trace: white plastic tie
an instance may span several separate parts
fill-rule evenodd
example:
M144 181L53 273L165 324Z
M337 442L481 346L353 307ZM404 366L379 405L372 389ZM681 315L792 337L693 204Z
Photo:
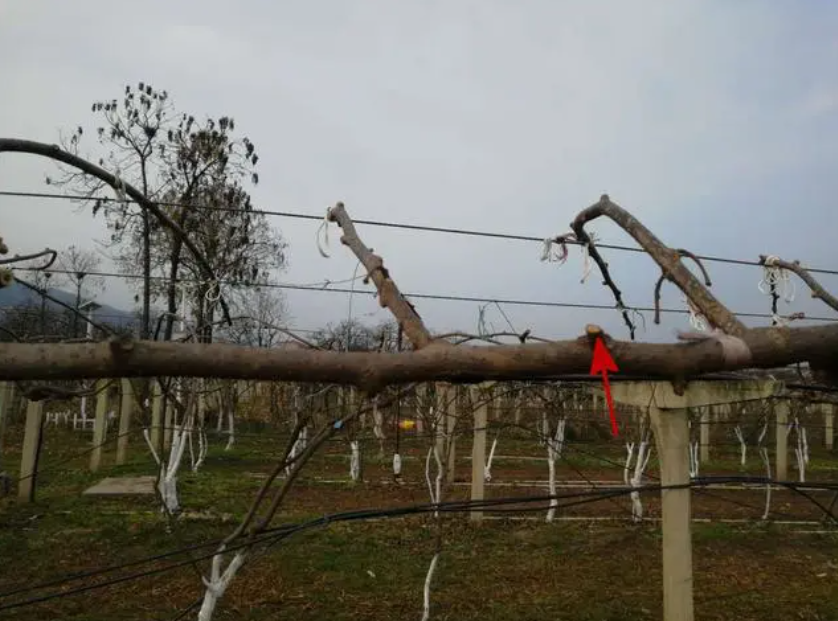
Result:
M542 253L541 254L540 261L545 262L556 262L560 264L564 264L569 256L567 245L564 241L556 241L556 238L545 238L543 241ZM554 246L558 246L558 250L554 249Z
M589 236L589 242L584 244L582 248L583 254L583 276L580 283L584 285L591 272L593 267L590 257L590 247L597 239L595 235L592 232Z
M684 294L681 299L686 306L689 313L689 323L694 330L701 332L705 332L708 328L708 324L706 319L687 297Z
M796 293L796 286L791 274L788 270L785 270L778 265L780 258L774 255L767 256L763 263L763 275L758 284L758 288L760 292L766 295L771 295L772 289L782 299L788 304L794 301Z
M327 250L329 247L329 228L331 212L331 207L326 208L326 215L318 228L316 234L316 241L318 250L321 256L325 258L330 258L330 255Z

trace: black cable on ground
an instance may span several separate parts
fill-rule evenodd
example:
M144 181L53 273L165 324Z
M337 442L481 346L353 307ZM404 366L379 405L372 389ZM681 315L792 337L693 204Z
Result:
M579 492L567 494L496 498L496 499L450 501L437 504L427 503L387 509L371 509L357 510L322 516L299 524L278 526L237 544L231 544L225 549L225 553L287 538L293 534L334 523L400 517L438 511L444 513L480 511L493 508L497 511L513 512L544 511L552 500L571 500L556 506L557 510L601 501L607 498L628 495L634 492L643 493L673 489L683 489L707 486L741 478L768 484L770 480L757 477L715 477L695 480L683 485L648 485L635 488L618 488ZM216 550L198 557L126 576L122 576L98 583L0 606L0 611L35 604L169 571L217 555ZM84 578L150 562L182 553L186 548L127 563L85 573ZM81 578L72 578L53 581L0 594L0 598L66 583ZM509 505L542 503L542 505L532 509L514 508L503 510L497 508ZM799 484L771 480L771 484L794 486ZM190 550L215 544L215 541L188 547ZM838 489L838 483L811 487Z

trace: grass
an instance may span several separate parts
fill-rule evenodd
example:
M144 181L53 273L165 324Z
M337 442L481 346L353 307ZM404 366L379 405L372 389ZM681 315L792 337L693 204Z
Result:
M284 442L264 435L242 436L233 451L224 452L215 440L204 468L196 475L183 468L180 480L181 502L189 512L169 527L152 497L102 498L81 497L81 491L105 476L154 474L154 466L137 437L133 438L131 462L113 467L113 446L107 448L102 472L86 472L88 456L68 459L85 448L79 434L50 429L46 437L37 502L27 506L7 498L0 505L0 584L0 593L72 573L150 556L188 544L215 540L227 534L243 513ZM442 555L432 591L433 620L482 620L561 619L567 621L640 621L661 619L660 533L656 523L520 521L494 518L477 525L458 517L445 520ZM427 516L367 522L337 523L290 537L251 558L229 589L216 613L216 620L269 620L368 619L372 621L421 617L424 576L435 548L435 530ZM694 580L697 618L715 621L838 620L838 537L834 534L802 534L776 524L738 525L714 522L693 525ZM406 438L405 487L388 482L389 457L381 461L367 456L364 484L324 484L317 477L347 480L346 447L338 440L312 462L276 521L293 522L352 508L405 505L427 501L421 444ZM76 621L170 619L202 593L201 582L193 567L189 567L19 609L0 611L0 619ZM587 453L560 468L559 478L621 479L622 470ZM737 492L755 507L740 507L694 494L695 512L758 517L763 507L760 492ZM544 463L497 460L493 480L545 479ZM532 442L505 440L502 454L541 455ZM809 510L804 501L778 491L776 504L796 513ZM590 508L591 513L622 515L627 498ZM702 472L738 469L736 460L706 465ZM809 465L816 476L820 465L834 470L834 462L821 455ZM618 445L606 451L589 449L620 463L621 449ZM17 431L13 430L7 461L16 461ZM457 478L468 478L471 464L461 459ZM467 487L453 487L447 497L467 495ZM657 511L654 496L644 500L651 516ZM492 495L513 493L512 489L490 489ZM201 572L207 573L208 561L198 561ZM50 589L18 597L50 593ZM467 456L466 442L458 449ZM0 598L1 605L17 598Z

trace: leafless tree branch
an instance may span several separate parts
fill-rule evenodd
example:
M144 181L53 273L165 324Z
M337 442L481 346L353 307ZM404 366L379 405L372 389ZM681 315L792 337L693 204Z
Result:
M25 153L42 156L74 167L86 174L99 179L116 190L123 191L141 207L150 213L162 224L168 228L181 239L193 255L208 279L212 281L216 280L214 272L211 266L197 246L173 220L155 203L134 187L100 167L74 154L62 149L58 146L34 141L16 139L0 138L0 153L7 152ZM226 302L222 296L220 300L225 318L229 321L229 310Z
M378 292L380 305L390 310L416 349L422 349L435 341L414 308L401 293L384 264L382 258L376 254L362 242L342 202L338 202L329 212L329 219L339 225L343 232L341 242L349 248L367 270L368 278L372 280Z
M105 343L53 344L0 343L0 380L182 376L327 383L358 386L373 395L387 385L421 381L440 381L465 382L546 378L569 374L588 374L593 343L589 334L578 339L543 344L435 347L404 353L344 352L251 348L225 344L206 344L135 341L125 337ZM751 352L749 360L731 360L726 357L723 343L713 339L692 343L666 344L636 343L607 339L611 351L620 366L621 373L666 378L692 377L704 373L747 368L769 368L807 361L831 366L836 364L838 348L838 325L794 328L774 327L747 330L738 340Z
M660 301L662 284L666 280L672 281L670 274L663 270L656 284L654 290L654 324L660 325ZM700 270L704 279L705 286L710 287L712 284L710 277L703 264L697 256L690 252L684 249L678 249L674 252L681 256L685 256L691 259L696 263Z
M24 255L16 255L7 259L0 259L0 265L12 264L44 257L48 257L47 262L43 265L33 268L37 270L46 270L53 264L57 257L57 252L51 249L47 248L41 251Z
M775 267L790 271L800 278L809 288L813 297L821 300L831 308L838 312L838 298L832 295L801 265L799 261L788 262L776 257L771 257L764 255L760 255L760 264L767 267Z
M667 247L630 213L611 201L607 195L603 195L600 201L579 213L571 226L579 241L588 243L589 238L583 227L589 222L601 216L607 216L637 241L640 246L652 257L671 281L676 284L692 303L713 326L722 330L725 334L742 337L747 330L746 326L730 311L710 293L706 287L681 263L681 256L677 251ZM601 267L604 263L595 248L590 247L590 255Z
M603 285L610 289L615 299L616 307L620 311L624 321L629 330L631 341L635 338L636 327L630 317L629 312L622 298L622 293L611 276L607 262L603 259L595 245L594 241L580 225L577 229L575 220L572 225L574 232L554 238L553 243L561 244L563 255L567 255L566 244L571 243L578 244L587 248L588 255L596 264L603 278Z

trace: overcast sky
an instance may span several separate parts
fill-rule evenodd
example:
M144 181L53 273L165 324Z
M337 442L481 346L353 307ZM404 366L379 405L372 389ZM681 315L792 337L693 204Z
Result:
M430 0L421 1L147 1L124 6L112 1L0 0L0 135L52 142L81 123L92 127L91 101L120 96L125 84L145 81L170 92L177 109L201 116L231 115L258 146L261 183L252 193L257 207L322 215L338 199L354 217L549 237L566 231L575 214L605 192L639 218L667 244L705 254L750 259L771 253L819 267L838 268L838 173L838 4L744 0L690 1ZM563 266L539 262L540 244L359 227L363 240L380 254L405 292L601 304L614 302L595 274L582 284L583 259L577 247ZM66 201L0 197L0 233L15 253L74 244L94 248L93 238L105 238L104 225ZM317 222L271 218L290 245L288 269L277 279L288 284L351 277L356 263L332 230L331 259L320 257L315 242ZM587 322L599 323L620 338L628 337L616 312L506 305L502 307L516 328L551 337L577 337ZM770 302L758 292L759 268L708 264L716 294L736 311L767 312ZM604 251L629 305L650 306L658 268L644 256ZM308 329L347 316L347 295L288 291L292 325ZM42 179L56 169L46 160L16 154L0 156L0 191L49 191ZM476 330L479 304L416 299L415 304L432 328ZM667 315L659 328L647 312L644 340L672 339L675 330L689 328L685 315ZM353 314L370 322L387 317L367 295L353 301ZM612 223L596 221L590 228L605 242L633 243ZM111 280L103 301L131 308L131 295L124 285ZM835 316L800 290L790 310ZM684 308L672 286L664 289L666 306ZM501 329L506 324L497 309L489 309L486 321ZM825 276L822 282L838 291L838 278Z

